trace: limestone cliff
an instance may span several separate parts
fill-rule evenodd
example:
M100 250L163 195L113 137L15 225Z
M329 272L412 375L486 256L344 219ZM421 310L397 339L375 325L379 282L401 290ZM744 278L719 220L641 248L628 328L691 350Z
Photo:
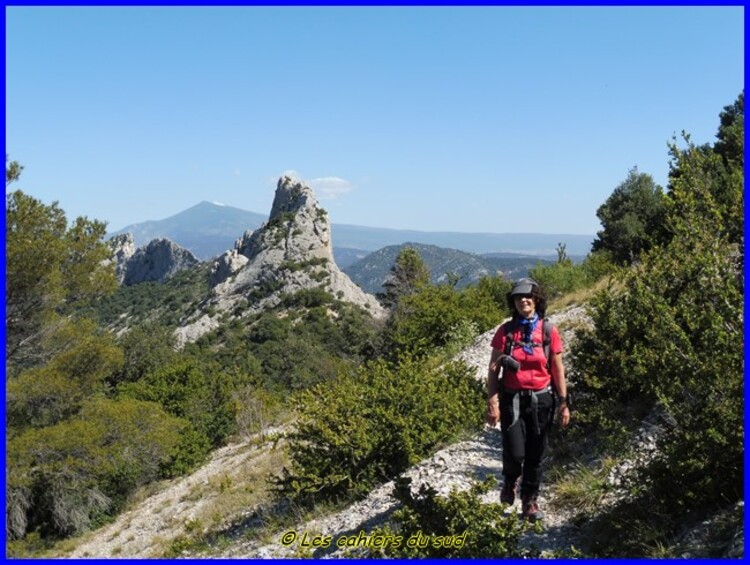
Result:
M327 212L318 205L312 189L301 181L285 176L279 178L269 220L254 232L247 231L236 243L234 249L228 251L215 260L211 279L213 287L210 296L199 311L177 330L178 341L182 344L193 341L218 326L218 317L222 312L233 311L241 304L242 315L249 315L278 305L283 296L305 290L321 288L341 300L355 304L367 310L376 318L384 317L384 311L373 295L367 294L337 267L333 257L330 224ZM214 318L208 315L209 308L215 313Z
M132 234L128 233L115 236L108 241L112 252L112 260L116 266L116 275L119 283L127 286L150 281L163 282L178 272L194 266L199 262L192 252L165 238L155 239L145 246L136 249Z
M133 234L129 233L125 233L113 237L107 241L111 251L111 260L115 265L115 272L118 283L122 284L124 279L127 267L127 261L135 254L136 250Z

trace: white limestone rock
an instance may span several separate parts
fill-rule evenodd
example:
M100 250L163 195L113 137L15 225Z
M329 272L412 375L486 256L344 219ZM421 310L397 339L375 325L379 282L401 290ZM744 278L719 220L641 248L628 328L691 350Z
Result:
M165 238L153 240L145 246L137 249L133 255L125 262L124 274L122 284L131 285L149 281L156 281L163 282L178 272L197 265L199 261L189 250Z
M107 263L113 262L115 265L115 272L118 284L122 284L124 279L128 261L136 252L136 247L134 241L133 233L126 233L114 236L107 241L111 251L111 258Z
M316 288L322 288L337 298L357 305L367 310L376 318L384 318L385 312L374 296L366 293L338 268L333 258L330 223L326 211L319 207L312 189L301 181L283 175L278 182L269 220L254 232L247 232L236 242L235 247L218 258L214 265L211 279L213 286L211 295L203 306L204 310L212 306L219 313L232 310L241 301L246 301L245 316L279 305L283 295ZM198 326L196 319L190 319L180 331L187 341L193 341L205 333L206 326Z

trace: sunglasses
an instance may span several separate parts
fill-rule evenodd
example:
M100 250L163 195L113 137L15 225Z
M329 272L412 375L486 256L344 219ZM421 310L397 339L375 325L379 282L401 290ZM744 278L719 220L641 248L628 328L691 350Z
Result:
M524 299L532 299L534 295L530 294L517 294L513 296L515 300Z

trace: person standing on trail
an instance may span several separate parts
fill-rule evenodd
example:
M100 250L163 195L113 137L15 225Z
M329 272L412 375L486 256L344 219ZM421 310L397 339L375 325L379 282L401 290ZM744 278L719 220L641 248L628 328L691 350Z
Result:
M488 404L487 423L494 428L500 420L503 443L503 484L501 492L501 503L513 504L518 493L519 478L523 518L532 521L542 520L543 516L538 504L538 496L542 475L542 462L557 403L560 423L564 428L570 422L570 415L567 399L567 389L562 358L562 341L556 328L544 318L546 311L546 300L542 288L534 279L524 278L516 282L506 297L509 309L513 312L512 319L499 327L492 341L492 350L488 375ZM498 378L502 367L502 378Z

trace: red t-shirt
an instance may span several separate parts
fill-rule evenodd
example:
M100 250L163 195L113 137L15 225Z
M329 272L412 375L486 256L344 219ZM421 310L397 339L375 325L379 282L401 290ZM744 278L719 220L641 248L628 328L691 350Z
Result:
M510 369L503 369L503 376L502 381L503 387L513 390L527 389L536 390L542 389L550 384L551 376L547 368L547 360L545 356L543 347L533 347L533 353L529 354L524 350L522 344L523 336L520 325L513 331L512 338L516 343L510 355L521 364L519 371L514 371ZM505 353L507 325L514 323L510 321L500 326L495 334L491 343L493 348ZM562 341L556 327L552 326L550 334L550 355L562 353L563 348ZM532 342L543 344L543 335L542 320L540 319L532 333Z

